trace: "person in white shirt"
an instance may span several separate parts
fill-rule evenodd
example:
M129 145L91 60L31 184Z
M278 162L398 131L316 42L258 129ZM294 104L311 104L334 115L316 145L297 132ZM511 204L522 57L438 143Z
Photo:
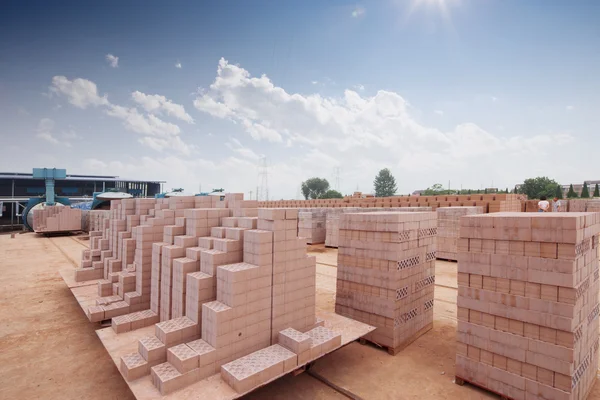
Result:
M562 210L562 204L560 200L556 197L553 200L553 212L561 212Z
M547 199L546 196L542 196L541 195L540 200L538 203L538 212L547 212L550 206L550 203L545 199Z

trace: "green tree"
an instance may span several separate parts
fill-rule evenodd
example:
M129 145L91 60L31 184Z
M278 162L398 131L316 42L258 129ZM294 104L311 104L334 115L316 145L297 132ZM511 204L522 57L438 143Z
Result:
M385 169L380 170L374 181L374 189L376 197L387 197L392 196L396 193L397 189L396 183L395 179L388 168L383 168Z
M444 195L449 194L453 194L456 192L453 190L444 189L443 185L439 183L437 183L423 191L422 195L427 196Z
M557 199L562 199L563 197L563 191L561 186L559 185L557 185L554 197L559 198Z
M343 198L343 195L339 192L335 190L331 189L330 189L322 195L319 197L322 199L326 199Z
M567 198L577 198L578 196L576 192L575 192L572 184L570 184L570 187L568 192L567 193Z
M596 184L595 187L593 195L593 197L600 197L600 190L598 184Z
M515 186L513 192L514 194L518 194L518 191L517 186Z
M325 179L314 177L302 182L301 189L305 199L317 199L321 197L325 193L329 190L329 182Z
M590 198L590 195L589 190L587 185L588 184L584 182L583 188L581 194L580 198Z
M553 197L556 191L557 182L547 177L537 177L535 178L526 179L521 187L521 193L527 195L529 199L538 199L543 196L550 198Z

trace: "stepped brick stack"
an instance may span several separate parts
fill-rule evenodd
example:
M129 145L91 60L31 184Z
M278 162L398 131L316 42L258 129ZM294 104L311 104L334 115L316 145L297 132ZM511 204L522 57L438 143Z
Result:
M456 261L458 252L457 245L460 228L460 217L467 215L483 214L483 207L444 207L437 209L437 229L436 258Z
M431 207L406 207L384 208L371 207L369 208L347 207L345 208L328 208L326 214L326 234L325 245L328 247L338 247L339 239L339 220L340 214L346 213L367 212L389 211L396 212L402 211L403 212L421 212L432 211Z
M82 264L76 275L79 279L99 279L96 305L88 308L88 316L92 322L112 318L112 327L116 334L154 325L154 335L139 339L138 352L122 356L120 369L127 380L147 377L163 395L220 372L224 380L240 393L247 391L339 347L341 343L341 335L323 327L315 316L315 291L316 259L306 255L306 241L297 237L298 209L256 209L257 201L244 201L242 194L227 194L222 201L207 197L182 197L166 199L132 199L111 202L110 218L102 223L102 230L90 232L91 249L84 252Z
M368 340L387 347L390 353L394 354L431 328L433 320L433 312L435 269L436 214L432 212L377 212L369 213L342 214L340 220L340 239L338 257L336 306L337 313L378 327L375 331L366 336Z
M82 218L80 209L73 209L68 206L46 206L43 208L33 210L33 230L37 233L66 232L64 231L77 231L82 229Z
M600 229L600 213L499 213L462 217L461 223L458 264L458 318L456 376L513 399L553 399L560 400L585 399L595 381L598 366L599 326L598 322L600 277L597 240Z

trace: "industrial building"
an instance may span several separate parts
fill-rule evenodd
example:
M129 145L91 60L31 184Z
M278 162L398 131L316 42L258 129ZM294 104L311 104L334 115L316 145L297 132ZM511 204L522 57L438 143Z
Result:
M54 189L57 196L69 198L73 202L91 200L94 192L103 192L109 190L115 190L131 194L135 197L153 197L161 192L164 181L147 181L127 179L123 179L117 176L68 174L64 180L56 180ZM29 198L44 195L46 189L44 179L34 179L32 173L8 172L0 172L0 226L12 226L21 224L19 216Z

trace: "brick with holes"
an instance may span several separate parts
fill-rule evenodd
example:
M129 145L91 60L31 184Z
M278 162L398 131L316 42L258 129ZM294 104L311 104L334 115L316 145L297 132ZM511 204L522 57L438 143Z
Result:
M339 223L336 313L365 322L377 327L375 331L366 336L367 339L388 348L392 354L409 344L432 327L433 315L433 292L435 280L437 217L433 212L370 212L341 214Z
M598 315L600 311L598 296L600 289L600 273L598 259L598 236L600 232L600 213L497 213L462 217L460 237L461 246L458 252L458 304L460 315L457 328L458 351L456 357L456 375L467 380L479 379L480 385L509 398L540 398L585 399L594 383L598 366L599 330ZM467 354L462 350L467 346Z

